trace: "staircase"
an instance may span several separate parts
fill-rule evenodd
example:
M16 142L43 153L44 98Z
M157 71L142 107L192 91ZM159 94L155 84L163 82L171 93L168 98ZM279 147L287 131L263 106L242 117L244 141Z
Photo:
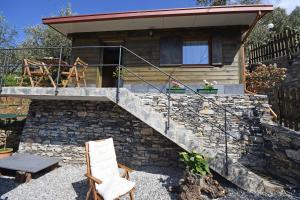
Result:
M119 98L119 102L117 103L115 94L110 93L109 98L120 106L164 136L175 143L186 151L195 151L208 157L209 159L210 167L215 171L227 179L241 188L250 192L263 193L283 193L284 191L282 187L274 184L254 173L230 156L228 158L228 174L226 174L225 165L225 154L217 151L213 148L203 147L206 146L200 137L195 135L192 130L187 129L185 126L179 124L172 119L170 119L170 123L169 130L166 131L166 127L165 125L168 120L164 114L156 110L150 105L146 103L139 97L125 88L120 88Z

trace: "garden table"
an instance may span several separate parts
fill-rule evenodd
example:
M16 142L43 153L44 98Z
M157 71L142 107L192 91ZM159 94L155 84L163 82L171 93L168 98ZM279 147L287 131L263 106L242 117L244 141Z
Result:
M59 162L63 160L62 158L47 157L43 156L27 154L16 153L11 156L6 158L0 159L0 172L6 170L12 170L17 172L16 176L16 180L18 178L22 182L28 182L31 180L32 174L34 174L46 169L50 168L55 167L57 166ZM18 175L22 177L21 178L19 177L18 176Z

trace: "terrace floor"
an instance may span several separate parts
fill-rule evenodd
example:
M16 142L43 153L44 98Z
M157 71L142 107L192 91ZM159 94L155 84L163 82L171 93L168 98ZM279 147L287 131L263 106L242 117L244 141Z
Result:
M19 184L15 183L13 178L4 176L5 177L0 177L0 200L37 200L41 199L56 200L71 200L75 199L78 200L85 199L87 188L86 180L84 176L85 170L85 166L71 165L64 165L59 168L52 171L37 178L26 184ZM177 199L177 195L168 191L168 188L177 184L182 174L182 170L173 168L146 167L132 173L131 179L136 182L135 200L173 200ZM260 196L246 192L232 185L224 180L220 180L221 184L227 188L229 192L229 194L221 200L234 200L238 199L249 200L257 199L262 200L275 200L291 199L295 200L300 198L298 195L276 197ZM130 198L126 197L120 200L129 199Z

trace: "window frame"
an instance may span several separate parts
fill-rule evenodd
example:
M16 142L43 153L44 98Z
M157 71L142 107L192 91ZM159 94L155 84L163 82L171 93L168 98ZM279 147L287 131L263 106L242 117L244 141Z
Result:
M184 37L182 40L182 63L181 67L212 67L212 40L211 36L207 36L203 37ZM206 64L184 64L183 61L183 56L184 58L183 51L183 45L185 41L207 41L208 45L208 63Z

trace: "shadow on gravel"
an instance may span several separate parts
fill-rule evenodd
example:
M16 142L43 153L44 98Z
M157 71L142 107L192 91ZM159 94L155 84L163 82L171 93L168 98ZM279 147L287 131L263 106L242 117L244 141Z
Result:
M81 200L86 198L86 194L88 190L87 180L85 179L86 180L77 181L79 182L72 183L73 188L77 195L76 200Z
M6 177L0 177L0 200L4 200L8 199L1 196L16 188L17 186L18 188L19 183L16 183L14 180L14 179Z

